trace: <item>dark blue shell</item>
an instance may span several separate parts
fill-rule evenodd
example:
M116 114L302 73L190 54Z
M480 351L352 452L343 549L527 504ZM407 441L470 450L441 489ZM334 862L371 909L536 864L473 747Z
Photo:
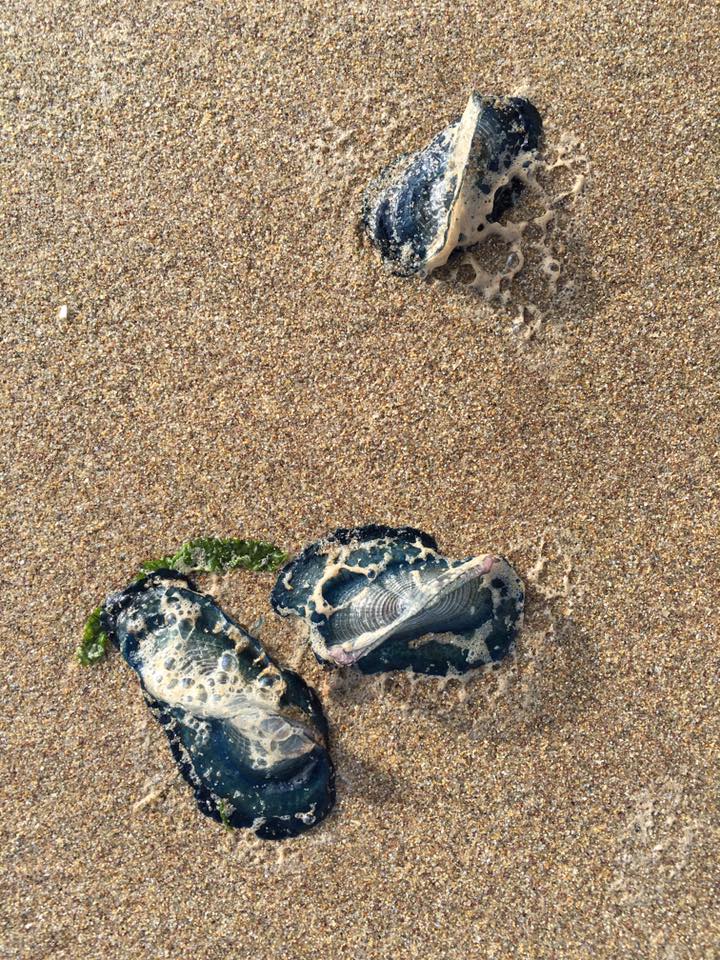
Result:
M366 233L394 273L408 275L424 272L432 245L447 234L460 187L466 199L474 197L481 199L493 195L493 201L484 220L495 222L514 203L522 188L521 181L508 173L520 156L537 151L542 135L542 120L535 106L525 98L481 97L474 93L469 103L477 108L472 116L477 116L470 152L461 158L455 156L457 137L462 118L458 118L432 140L427 147L415 153L403 155L385 169L369 186L364 195L362 219ZM458 179L465 176L467 170L467 183L459 186Z
M200 594L188 578L172 570L158 570L107 600L102 615L103 626L137 675L149 706L167 734L173 755L183 776L194 789L198 806L204 814L235 827L252 827L261 838L273 839L296 835L323 819L334 803L334 773L327 747L327 724L317 695L296 673L276 666L258 641L224 613L211 597Z
M511 649L522 619L524 596L523 584L506 561L491 557L452 562L437 552L436 540L415 528L372 525L353 529L342 529L311 545L281 570L271 596L271 605L281 616L298 616L307 622L312 646L319 661L330 666L353 664L364 673L409 669L418 673L444 675L454 671L460 673L505 656ZM382 639L363 646L370 634Z

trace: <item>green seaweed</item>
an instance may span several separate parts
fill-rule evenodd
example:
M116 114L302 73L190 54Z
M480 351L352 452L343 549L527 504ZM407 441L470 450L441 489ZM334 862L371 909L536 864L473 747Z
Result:
M231 832L233 828L230 821L225 801L222 798L217 804L217 810L224 828Z
M287 554L273 544L266 541L247 540L235 538L196 538L185 543L176 554L155 560L148 561L141 565L138 578L161 568L176 569L183 573L202 572L223 573L236 569L242 569L256 572L277 570L287 559Z
M203 572L216 573L225 573L238 569L259 572L277 570L288 558L286 553L270 542L235 538L221 538L205 537L188 540L175 554L144 562L134 579L139 579L159 569L173 569L183 573ZM101 662L107 651L109 639L100 626L101 607L96 607L86 622L81 643L77 650L77 657L82 665L89 666Z
M141 564L133 579L138 581L148 574L160 569L174 569L174 556L167 556L158 559L147 561Z
M101 628L101 617L102 609L99 605L92 611L85 624L81 642L76 651L77 660L84 666L91 666L103 659L107 651L109 640L108 636Z

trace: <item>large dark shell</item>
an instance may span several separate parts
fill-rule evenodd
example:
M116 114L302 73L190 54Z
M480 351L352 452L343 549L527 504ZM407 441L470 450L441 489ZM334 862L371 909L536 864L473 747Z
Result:
M454 249L472 246L478 242L487 223L496 221L515 200L522 188L522 173L531 163L542 137L542 119L533 104L525 98L482 97L473 93L462 116L435 137L427 147L415 153L403 155L385 169L368 187L364 196L362 220L367 234L393 272L401 275L426 274L446 263Z
M180 771L193 788L200 811L237 827L252 827L260 837L273 839L296 835L324 818L334 803L334 773L327 747L327 725L317 695L298 675L275 664L258 641L222 611L212 598L197 591L190 579L172 570L159 570L105 601L102 619L104 628L138 676L148 705L165 730Z
M524 587L507 560L489 555L451 562L439 553L434 538L411 527L394 528L374 525L352 529L342 529L313 544L281 570L271 596L272 607L281 615L302 617L307 624L313 649L319 661L330 666L354 665L364 673L403 669L428 674L460 673L504 657L510 651L523 618Z

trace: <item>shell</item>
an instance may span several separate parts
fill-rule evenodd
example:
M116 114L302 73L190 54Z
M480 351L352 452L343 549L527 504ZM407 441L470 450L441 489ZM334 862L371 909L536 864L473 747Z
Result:
M197 591L190 579L172 570L158 570L105 601L102 617L103 627L138 676L148 705L165 730L181 773L194 789L198 806L204 814L235 827L252 827L260 837L271 839L297 835L325 817L334 803L334 773L327 747L327 726L317 695L298 675L275 664L255 638L222 611L212 598Z
M505 559L490 555L452 562L439 553L435 539L419 530L371 525L353 529L342 529L311 545L281 570L271 596L272 606L279 615L301 617L307 624L311 646L318 660L329 667L354 665L364 673L406 669L419 673L441 675L460 673L504 657L511 649L522 620L524 596L523 583Z
M478 244L485 225L498 219L514 203L522 188L523 174L532 163L542 135L542 120L536 108L525 98L484 97L473 93L462 116L440 133L423 150L402 156L384 170L365 191L362 218L365 231L393 273L406 276L417 274L424 276L446 263L452 252Z

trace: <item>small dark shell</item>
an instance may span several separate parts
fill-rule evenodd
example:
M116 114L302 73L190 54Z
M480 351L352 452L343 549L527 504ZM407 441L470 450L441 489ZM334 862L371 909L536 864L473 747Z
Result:
M435 137L427 147L415 153L403 155L385 169L368 187L364 195L362 221L367 234L392 272L402 275L427 274L446 263L453 250L476 245L486 224L495 221L514 203L522 188L522 173L531 163L542 137L542 119L533 104L525 98L482 97L473 93L462 116Z
M510 651L522 621L524 589L520 579L505 559L490 555L452 562L439 553L434 538L411 527L395 528L373 525L352 529L342 529L313 544L281 570L271 596L272 607L281 615L304 618L317 659L328 666L354 665L366 674L406 668L418 673L443 675L462 672L502 658Z
M198 806L204 814L235 827L250 827L262 838L273 839L297 835L325 817L334 803L334 773L327 747L327 725L317 695L298 675L275 664L259 642L220 609L213 598L198 592L188 578L172 570L158 570L105 601L102 625L138 677L149 707L165 731L180 772L194 789Z

